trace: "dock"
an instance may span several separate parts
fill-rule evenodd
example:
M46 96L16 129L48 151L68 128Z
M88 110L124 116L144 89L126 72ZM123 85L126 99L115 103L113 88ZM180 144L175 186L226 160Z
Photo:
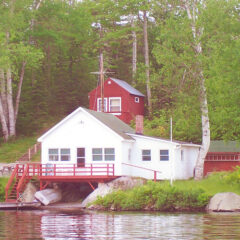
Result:
M40 207L41 205L41 203L39 202L0 202L0 210L12 210L17 209L15 210L30 209L36 209Z

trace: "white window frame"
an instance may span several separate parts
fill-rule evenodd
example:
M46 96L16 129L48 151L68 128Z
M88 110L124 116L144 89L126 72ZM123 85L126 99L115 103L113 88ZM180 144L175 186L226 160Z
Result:
M113 148L104 148L104 160L107 161L115 161L115 149ZM113 150L113 152L109 153L110 152L106 152L109 150Z
M59 149L57 148L49 148L48 151L48 161L50 162L54 162L59 161ZM51 150L55 150L58 152L56 153L50 153ZM55 160L50 159L50 155L52 159L53 158L54 159L54 158L58 160Z
M169 161L170 159L170 154L169 149L160 149L159 153L160 155L160 161ZM161 151L168 151L168 154L161 154ZM168 157L168 159L161 159L161 157L165 158L163 157Z
M140 101L139 97L135 97L135 103L139 103Z
M48 161L51 162L67 162L71 161L71 149L69 148L49 148L48 151ZM50 150L57 150L57 153L54 154L50 153ZM69 150L69 153L65 154L62 153L62 150ZM54 157L58 160L50 160L50 156L56 156ZM68 160L62 160L63 155L64 156L68 156Z
M70 148L62 148L58 149L61 151L59 151L60 157L60 161L65 162L69 162L71 159L71 152ZM68 151L69 149L69 153L62 153L63 150L67 150ZM69 159L67 160L63 160L63 157L67 157Z
M103 148L92 148L92 161L103 161ZM98 153L94 153L94 150L100 150L100 152ZM94 157L101 157L101 159L94 159Z
M109 100L108 105L109 103L109 112L117 113L121 112L121 108L122 110L121 105L122 105L121 102L121 97L110 97ZM119 111L111 111L111 100L120 100L119 103L120 101L120 106L118 107L120 107ZM115 105L114 107L116 107Z
M109 147L104 148L98 147L100 148L95 147L97 148L92 148L92 161L96 162L99 161L107 161L105 162L111 161L115 161L115 148ZM108 151L109 149L113 150L113 153L107 153L107 149ZM99 150L99 153L94 153L94 150ZM98 159L94 159L94 156L98 156L100 158ZM110 157L111 157L113 158L111 159L106 159Z
M97 111L100 112L101 112L101 103L100 105L102 98L97 98ZM108 108L108 99L106 98L104 98L104 112L107 112Z
M147 161L151 161L151 149L142 149L142 161L145 161L143 162ZM148 154L145 152L148 151Z

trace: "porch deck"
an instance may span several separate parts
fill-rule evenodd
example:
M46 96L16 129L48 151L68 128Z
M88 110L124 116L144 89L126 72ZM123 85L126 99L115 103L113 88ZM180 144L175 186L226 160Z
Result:
M19 198L19 194L24 191L26 184L33 178L37 178L40 182L40 190L44 189L49 183L54 182L87 182L93 188L92 183L107 182L113 180L119 176L115 176L113 163L99 163L79 165L75 164L67 164L63 165L59 164L52 164L30 163L29 162L25 164L17 164L11 176L5 189L5 195L6 201L11 201L12 198L15 202ZM11 188L11 194L8 193Z

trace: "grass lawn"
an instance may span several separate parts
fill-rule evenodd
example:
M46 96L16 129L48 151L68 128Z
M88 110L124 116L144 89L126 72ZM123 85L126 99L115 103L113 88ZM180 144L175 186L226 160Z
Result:
M37 137L22 137L15 140L12 140L6 143L2 143L0 146L0 162L7 163L14 162L20 158L23 154L27 152L28 148L32 147L37 141Z
M215 173L210 175L202 180L198 181L192 180L179 180L174 182L173 185L179 188L184 189L193 189L197 187L204 189L207 194L212 196L213 195L220 192L233 192L240 195L240 186L236 182L230 183L227 179L230 173L224 172L220 172L222 173Z

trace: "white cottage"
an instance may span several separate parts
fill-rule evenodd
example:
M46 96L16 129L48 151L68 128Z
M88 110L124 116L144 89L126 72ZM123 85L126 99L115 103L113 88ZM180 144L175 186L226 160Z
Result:
M79 169L83 169L89 166L99 166L110 165L114 167L112 174L115 176L132 176L141 177L149 179L187 179L193 177L197 158L200 146L195 144L166 140L154 137L151 137L135 133L133 129L113 115L94 111L79 107L38 139L42 146L42 164L58 166L74 166L74 173Z

